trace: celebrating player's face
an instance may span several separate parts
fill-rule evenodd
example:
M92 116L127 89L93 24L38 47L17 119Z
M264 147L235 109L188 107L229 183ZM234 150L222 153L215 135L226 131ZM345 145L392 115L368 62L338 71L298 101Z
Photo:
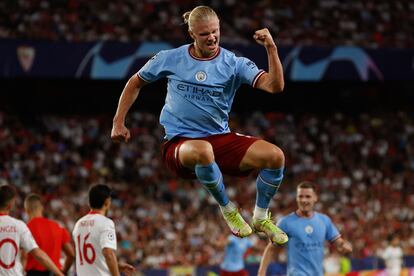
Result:
M194 39L195 53L196 55L200 55L205 58L213 56L217 51L219 46L220 32L220 27L218 18L214 18L212 19L195 23L190 33L191 37Z
M297 190L297 194L296 198L298 206L300 211L304 213L308 213L313 211L313 208L317 200L317 197L313 189L309 188L300 188Z

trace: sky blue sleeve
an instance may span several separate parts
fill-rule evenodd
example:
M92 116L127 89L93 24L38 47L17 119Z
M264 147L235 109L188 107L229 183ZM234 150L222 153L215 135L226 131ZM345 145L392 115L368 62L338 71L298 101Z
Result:
M168 52L166 51L161 51L155 55L149 60L147 62L137 73L140 78L147 82L153 82L159 79L168 75L168 64L170 63L168 57Z
M286 217L281 217L278 222L277 225L280 229L286 233L288 232L287 221Z
M327 216L325 216L324 223L325 221L327 232L326 230L326 235L325 239L329 241L332 241L336 239L340 234L338 230L334 224L333 223L331 219Z
M238 59L237 66L237 73L242 83L252 85L250 86L255 87L258 79L265 71L258 68L256 64L254 62L247 58L243 57L239 57Z

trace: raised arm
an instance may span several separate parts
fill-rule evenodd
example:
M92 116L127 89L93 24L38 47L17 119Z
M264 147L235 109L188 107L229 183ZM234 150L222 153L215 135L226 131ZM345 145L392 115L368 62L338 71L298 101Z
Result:
M277 47L268 29L264 28L256 31L253 37L256 41L258 43L264 46L267 52L268 64L268 72L264 73L259 79L256 87L267 92L272 93L282 92L284 88L284 79L283 68L278 54Z
M267 269L270 263L274 258L279 253L281 249L280 248L275 246L270 242L266 247L264 251L263 256L261 260L258 272L258 276L265 276L266 274Z
M147 83L144 81L135 74L128 80L125 86L119 100L117 110L115 115L113 119L113 127L111 133L111 139L115 142L120 142L124 141L127 142L130 138L130 134L129 130L125 125L125 121L126 115L132 105L138 96L140 89Z
M51 271L56 275L60 276L64 276L64 274L60 271L49 257L44 251L37 247L38 248L35 248L29 252L34 258L35 259L46 268Z

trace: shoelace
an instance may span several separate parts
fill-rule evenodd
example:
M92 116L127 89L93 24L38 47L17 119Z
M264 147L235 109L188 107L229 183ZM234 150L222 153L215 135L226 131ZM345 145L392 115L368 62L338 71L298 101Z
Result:
M266 224L270 224L269 228L271 228L273 232L273 230L277 230L279 229L275 227L274 222L271 217L271 212L268 212L267 218L264 219L259 222L259 223L262 227L267 228Z
M234 222L238 222L237 215L238 215L238 211L237 210L233 210L235 211L232 211L226 214L228 218L229 221Z

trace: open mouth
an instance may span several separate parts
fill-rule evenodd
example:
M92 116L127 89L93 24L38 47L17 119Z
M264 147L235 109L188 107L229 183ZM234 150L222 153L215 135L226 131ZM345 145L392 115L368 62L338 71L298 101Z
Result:
M207 42L207 45L210 50L212 50L216 49L217 45L217 41L210 41L212 42Z

